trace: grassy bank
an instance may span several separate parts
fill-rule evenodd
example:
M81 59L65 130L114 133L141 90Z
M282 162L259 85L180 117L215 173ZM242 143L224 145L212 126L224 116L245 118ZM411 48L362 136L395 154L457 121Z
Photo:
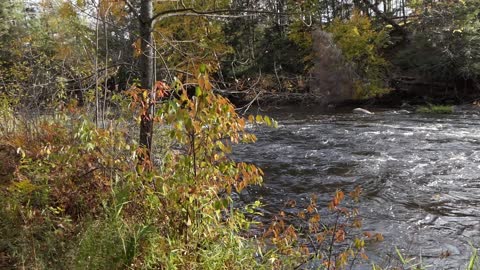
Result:
M450 114L454 112L454 107L450 105L430 105L432 104L425 106L421 106L416 109L417 114L418 113L427 114Z
M1 112L3 119L0 136L0 155L3 163L0 167L0 266L9 269L249 269L272 268L275 262L269 260L270 255L261 255L262 246L258 240L243 237L242 232L248 231L252 221L244 216L252 207L232 209L231 191L240 191L247 186L262 183L262 171L251 164L233 162L227 157L231 143L253 142L255 137L245 131L245 120L238 116L228 101L219 96L207 94L190 99L179 89L182 99L166 102L159 110L164 133L157 135L156 164L138 158L143 150L128 137L127 122L118 121L104 128L97 127L81 109L73 106L63 111L56 111L55 116L29 119L16 115L10 106L4 106ZM259 117L253 121L273 123L270 119Z
M318 213L320 207L313 196L306 208L299 208L296 218L286 217L282 211L267 224L255 222L257 203L235 208L231 193L239 193L250 185L262 184L263 171L252 164L234 161L229 158L232 144L255 142L255 136L246 131L246 123L276 126L275 120L260 116L240 117L227 99L198 88L195 97L190 97L180 86L174 90L179 99L170 99L157 107L156 125L160 127L155 135L156 147L152 160L142 159L144 152L129 135L132 119L118 119L103 127L97 127L89 115L72 103L51 116L28 118L17 115L9 102L4 102L0 114L5 121L0 123L0 157L5 160L0 169L0 267L14 269L291 269L317 261L322 265L341 268L364 254L365 236L346 238L348 230L357 231L361 222L357 219L355 210L343 208L344 194L338 190L329 206L332 214L338 217L334 224L323 223ZM123 115L142 113L143 89L134 89L129 93L133 112L124 107ZM252 226L256 226L257 235L252 235ZM351 198L359 198L359 189ZM303 224L294 228L293 223Z

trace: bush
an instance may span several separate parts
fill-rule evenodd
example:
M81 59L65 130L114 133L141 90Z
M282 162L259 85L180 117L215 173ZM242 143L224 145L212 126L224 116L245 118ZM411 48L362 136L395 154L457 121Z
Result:
M248 185L262 183L262 171L251 164L233 162L228 157L232 143L253 142L256 137L245 132L246 120L237 115L233 106L227 99L213 94L207 74L201 74L195 97L190 97L179 82L174 89L178 98L165 101L160 107L155 120L162 122L162 132L169 137L163 141L159 165L146 160L141 162L136 158L145 150L125 141L126 133L117 125L104 129L98 128L74 107L67 108L74 113L59 113L53 117L16 121L23 123L0 137L0 145L9 145L22 155L18 162L14 163L10 179L0 183L0 234L0 252L7 254L13 267L21 266L30 269L122 269L131 267L138 269L166 268L196 269L200 268L215 269L256 268L260 263L255 254L258 250L254 242L241 237L239 232L247 230L251 223L242 213L242 209L231 209L232 201L229 194L234 190L239 192ZM144 90L135 88L130 91L134 103L141 104ZM250 117L251 122L275 125L269 117ZM7 117L15 117L15 114L3 114Z
M352 65L358 76L354 83L356 91L356 98L368 98L373 97L387 93L388 89L386 83L386 72L389 65L387 61L381 56L380 51L389 43L389 38L386 31L376 31L374 30L368 17L361 14L356 10L348 21L343 21L339 19L335 19L331 25L327 29L332 35L335 42L341 50L344 57L348 64Z
M158 109L154 120L162 123L159 129L166 136L160 144L165 148L156 151L158 162L137 159L146 151L125 140L126 135L119 124L105 129L98 128L82 113L60 113L52 118L45 117L36 121L26 121L7 136L0 136L1 144L10 145L21 154L9 180L0 182L0 234L0 253L8 255L10 267L33 269L289 269L309 263L314 260L340 268L363 256L364 237L346 240L347 229L360 227L355 209L349 210L341 206L345 194L338 191L329 206L336 220L331 226L321 223L315 199L298 214L300 227L296 228L286 220L284 213L273 219L263 237L251 238L246 237L250 231L258 202L241 208L234 208L231 192L240 192L248 186L261 183L263 172L254 165L230 160L229 155L233 143L254 142L255 136L245 131L247 122L276 126L270 117L250 116L246 119L239 116L229 101L213 93L207 74L200 74L195 96L189 97L181 84L177 83L173 88L175 98L162 102ZM130 92L133 108L141 110L146 103L145 89L133 88ZM306 238L315 240L314 252L308 249ZM357 198L360 192L356 190L351 197Z
M449 105L431 105L431 104L427 106L421 106L416 109L417 114L418 113L429 114L450 114L454 112L454 110L453 106Z
M394 61L399 67L416 75L420 75L427 79L433 80L437 82L444 82L450 85L455 81L462 82L461 87L465 87L464 82L469 81L478 84L480 73L480 39L478 13L480 9L480 3L476 1L468 1L448 2L443 1L432 3L428 10L423 10L423 5L413 7L418 9L419 19L412 22L412 34L411 42L403 49L398 52Z
M120 132L97 129L84 116L60 114L53 118L33 119L16 119L20 124L12 131L0 138L0 144L9 145L22 155L17 164L11 179L0 183L0 202L3 206L0 211L1 220L0 231L4 232L0 245L0 250L7 253L17 265L31 269L63 269L71 267L73 255L71 251L77 241L77 235L81 232L86 220L101 217L104 213L103 201L109 201L114 177L129 169L128 164L133 161L123 152L127 147Z

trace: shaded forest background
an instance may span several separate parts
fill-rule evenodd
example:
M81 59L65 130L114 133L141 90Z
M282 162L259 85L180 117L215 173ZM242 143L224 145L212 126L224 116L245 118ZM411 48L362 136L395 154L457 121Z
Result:
M261 92L278 93L310 92L330 103L328 96L336 92L334 82L346 85L355 92L339 99L373 97L393 89L410 90L415 87L423 95L446 95L450 98L463 96L465 93L478 90L479 58L479 4L474 1L311 1L282 1L164 1L155 4L154 10L163 14L153 25L153 42L156 80L170 83L176 78L187 84L192 83L201 64L205 64L215 83L215 89L227 95L251 99ZM31 2L3 1L0 12L2 41L0 53L2 92L33 108L43 107L50 102L73 96L82 104L92 105L98 102L96 111L103 110L113 95L127 89L141 78L139 67L141 44L140 22L137 18L140 2L108 1L79 1L38 1ZM339 49L335 60L324 60L334 54L323 48L331 44ZM314 33L323 31L330 33L320 37L314 41ZM330 82L326 79L314 80L322 76L330 78ZM320 69L314 70L315 63Z

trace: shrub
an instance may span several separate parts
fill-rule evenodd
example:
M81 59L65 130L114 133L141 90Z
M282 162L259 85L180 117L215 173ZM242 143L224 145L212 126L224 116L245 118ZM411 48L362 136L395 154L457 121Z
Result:
M453 106L449 105L431 105L431 104L427 106L421 106L416 109L417 114L418 113L429 114L450 114L454 112L454 110Z
M411 42L397 53L394 61L397 66L416 75L420 75L427 79L452 85L455 81L462 82L460 87L469 87L463 82L472 81L474 87L478 87L480 72L480 39L478 13L480 9L480 3L476 1L462 1L454 2L444 1L432 3L429 7L422 5L423 1L419 1L416 6L413 2L412 7L416 9L419 19L412 22L412 34Z
M176 84L173 90L178 98L167 99L160 107L154 120L162 122L161 130L168 138L161 143L165 148L158 151L161 162L155 165L147 159L141 162L136 158L144 151L125 141L125 132L115 124L105 129L98 128L82 113L60 113L52 118L42 117L34 121L26 121L15 130L1 137L0 141L21 153L21 160L14 165L12 179L0 182L0 202L3 206L0 210L0 252L8 254L13 265L30 269L123 269L128 267L140 269L163 268L197 269L202 268L214 269L255 268L258 264L254 242L241 237L239 232L247 230L251 223L242 213L241 209L233 209L230 194L233 190L240 191L249 185L262 183L262 171L253 165L234 161L228 157L232 143L253 142L256 136L245 132L246 120L237 115L233 106L227 99L213 94L207 74L201 74L195 96L190 98L181 84ZM144 89L133 88L130 93L134 99L132 104L145 104ZM269 117L250 117L251 122L275 125Z
M161 123L159 130L165 137L156 152L158 162L136 158L146 151L125 140L125 132L116 125L104 129L96 127L85 115L76 113L60 114L52 118L40 119L36 125L22 125L8 136L2 136L0 140L22 154L19 163L14 163L15 168L11 180L0 183L0 234L0 252L8 256L11 266L34 269L289 269L318 260L329 266L343 267L363 255L364 238L355 238L351 243L345 237L347 230L359 226L355 211L340 206L344 196L339 190L328 207L337 220L331 225L321 224L315 199L298 214L301 226L296 228L281 214L273 220L262 238L250 238L246 236L254 222L251 218L258 203L241 208L233 207L232 191L240 192L248 186L261 183L263 172L254 165L232 160L228 157L234 143L254 142L255 136L246 132L246 123L260 123L272 126L277 125L270 117L250 116L246 119L239 116L229 101L213 93L207 74L201 72L194 96L188 96L182 84L176 83L172 88L172 98L159 105L154 120ZM130 92L133 108L142 113L148 101L145 89L133 88ZM316 238L313 251L309 249L306 239ZM167 95L168 87L163 87L157 96ZM358 190L352 193L354 199L360 194ZM350 243L346 249L344 243Z
M353 65L354 69L358 76L354 83L356 91L356 98L368 98L377 96L389 92L386 83L386 72L389 65L387 61L381 56L380 51L389 43L389 38L386 31L375 31L372 26L369 18L355 11L352 16L348 21L343 21L339 19L335 19L331 25L327 29L332 35L335 42L342 51L344 57L348 64Z
M8 145L22 155L16 166L11 180L0 183L0 202L3 206L0 211L1 220L0 231L5 232L0 242L0 250L7 253L17 265L31 269L61 269L70 268L73 254L69 251L75 246L78 233L81 232L86 220L104 215L102 202L110 200L113 179L121 173L127 171L132 160L124 153L127 148L120 131L96 129L94 125L83 116L75 114L69 115L59 113L56 117L26 120L17 119L21 124L13 131L0 138L1 144Z

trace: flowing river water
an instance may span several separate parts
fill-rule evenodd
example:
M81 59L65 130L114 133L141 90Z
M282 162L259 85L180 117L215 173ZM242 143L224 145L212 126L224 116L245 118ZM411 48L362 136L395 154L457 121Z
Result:
M349 112L328 114L312 111L301 111L293 109L284 109L278 112L268 113L280 123L277 129L262 127L252 129L259 141L251 145L243 145L235 149L237 158L257 164L265 171L265 182L263 187L250 190L252 194L242 195L242 199L246 201L259 198L265 205L262 210L267 216L276 214L283 208L287 200L307 201L313 193L325 204L337 189L352 190L359 185L364 189L360 204L360 213L363 219L363 230L381 232L386 240L368 246L369 257L378 263L388 264L389 256L395 256L395 246L406 256L410 255L421 256L424 265L431 265L431 269L464 269L473 250L470 243L479 248L480 241L480 115L473 111L464 111L449 115L436 116L389 110L377 112L373 115L357 115Z

